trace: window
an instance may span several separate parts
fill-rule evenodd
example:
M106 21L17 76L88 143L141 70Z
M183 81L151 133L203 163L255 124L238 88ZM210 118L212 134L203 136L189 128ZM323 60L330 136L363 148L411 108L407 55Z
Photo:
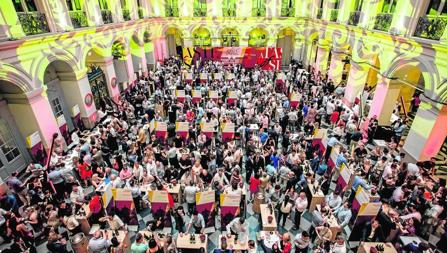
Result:
M265 0L253 0L252 16L257 17L264 17L266 14L266 7Z
M194 12L194 16L197 17L205 17L207 13L207 9L206 0L194 0L194 6L193 4Z
M63 111L62 107L58 98L56 98L51 101L51 103L52 107L55 118L59 117L59 116L63 115Z
M166 17L177 17L179 16L178 5L178 0L166 0Z
M428 6L426 13L428 15L436 16L447 15L447 5L445 0L431 0Z
M337 0L336 0L334 4L333 10L334 9L338 9L339 7L339 2L341 1Z
M108 10L107 0L99 0L99 5L101 10Z
M66 0L68 9L70 11L82 10L80 3L80 0Z
M295 16L295 0L282 0L281 11L281 16L284 17L291 17Z
M236 15L236 8L237 10L236 4L236 0L224 0L223 3L223 16L226 17L235 17Z
M20 152L14 140L9 128L4 120L0 120L0 148L2 153L3 153L7 160L9 162L13 161L16 157L20 156ZM0 167L4 166L2 162Z
M35 0L13 0L13 3L16 11L19 12L35 12L37 11L37 7L34 1Z
M394 13L397 3L398 0L383 0L382 5L381 13Z

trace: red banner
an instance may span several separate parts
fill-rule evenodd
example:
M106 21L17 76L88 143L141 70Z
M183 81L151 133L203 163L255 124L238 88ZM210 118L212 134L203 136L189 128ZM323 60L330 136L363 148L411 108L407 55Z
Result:
M257 66L264 70L281 70L282 54L282 48L266 47L215 47L211 48L189 47L185 47L183 50L183 61L187 66L195 65L200 60L201 62L210 60L215 61L219 61L226 65L233 64L242 64L246 68L253 68Z

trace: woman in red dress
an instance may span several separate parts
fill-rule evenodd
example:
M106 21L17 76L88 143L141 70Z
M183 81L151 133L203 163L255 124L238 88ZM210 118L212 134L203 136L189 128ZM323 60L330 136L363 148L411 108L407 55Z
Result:
M90 166L84 161L78 165L78 171L81 179L84 183L85 186L88 186L88 179L92 177L92 170Z

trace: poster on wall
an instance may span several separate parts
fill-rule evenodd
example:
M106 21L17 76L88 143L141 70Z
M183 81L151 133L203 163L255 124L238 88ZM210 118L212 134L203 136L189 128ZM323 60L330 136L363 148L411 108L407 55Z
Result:
M211 190L211 191L200 192L196 193L196 210L203 215L205 222L205 228L215 227L215 220L214 218L216 214L215 205L215 191Z
M222 229L225 229L226 225L227 225L239 214L240 210L241 194L222 194L220 195L221 217L221 221Z
M46 152L44 149L39 132L37 132L37 131L30 135L26 138L26 143L29 150L30 148L31 154L32 156L35 161L40 164L47 164L45 163L46 157Z
M137 214L133 200L131 190L127 189L116 189L115 209L115 213L117 216L121 218L124 223L130 225L138 225L138 221Z
M234 64L240 64L245 68L253 68L257 66L264 70L281 70L282 54L282 49L274 47L213 47L209 48L193 47L183 47L183 63L187 66L195 65L199 62L211 61L219 61L225 65Z

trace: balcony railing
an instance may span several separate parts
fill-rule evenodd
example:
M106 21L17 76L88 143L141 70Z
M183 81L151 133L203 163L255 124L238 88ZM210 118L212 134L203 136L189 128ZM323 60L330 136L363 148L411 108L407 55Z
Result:
M122 11L123 17L125 21L129 21L131 19L130 16L130 11L127 9L123 9Z
M360 18L360 16L361 12L359 11L353 11L355 12L351 12L350 15L348 22L348 26L349 25L357 26L359 22Z
M88 24L85 12L80 10L76 11L69 11L69 15L71 19L73 27L76 28L87 27L88 25Z
M101 13L103 21L104 24L108 24L113 22L112 15L111 11L109 10L101 10Z
M226 17L235 17L236 15L236 9L234 8L223 8L223 16Z
M295 15L295 7L291 6L293 7L281 8L281 17L294 17Z
M260 7L256 7L252 9L252 16L255 17L265 17L266 15L266 8L264 7L265 8Z
M332 9L330 13L330 21L332 22L336 22L338 17L338 9Z
M317 12L317 16L316 17L317 19L321 19L322 18L323 10L322 8L319 8Z
M207 12L206 9L196 8L195 10L194 8L193 16L196 17L206 17Z
M447 16L424 16L419 19L416 29L413 36L417 37L434 40L440 40L443 34L447 24Z
M140 7L138 9L138 15L139 19L143 19L144 17L143 9Z
M379 13L376 17L375 23L374 25L374 29L386 32L388 32L390 28L392 22L393 16L393 14L389 13Z
M32 35L46 33L50 32L45 14L38 12L18 12L17 14L23 30L26 35Z
M178 7L170 6L166 5L165 12L166 17L177 17L179 16L179 12Z

